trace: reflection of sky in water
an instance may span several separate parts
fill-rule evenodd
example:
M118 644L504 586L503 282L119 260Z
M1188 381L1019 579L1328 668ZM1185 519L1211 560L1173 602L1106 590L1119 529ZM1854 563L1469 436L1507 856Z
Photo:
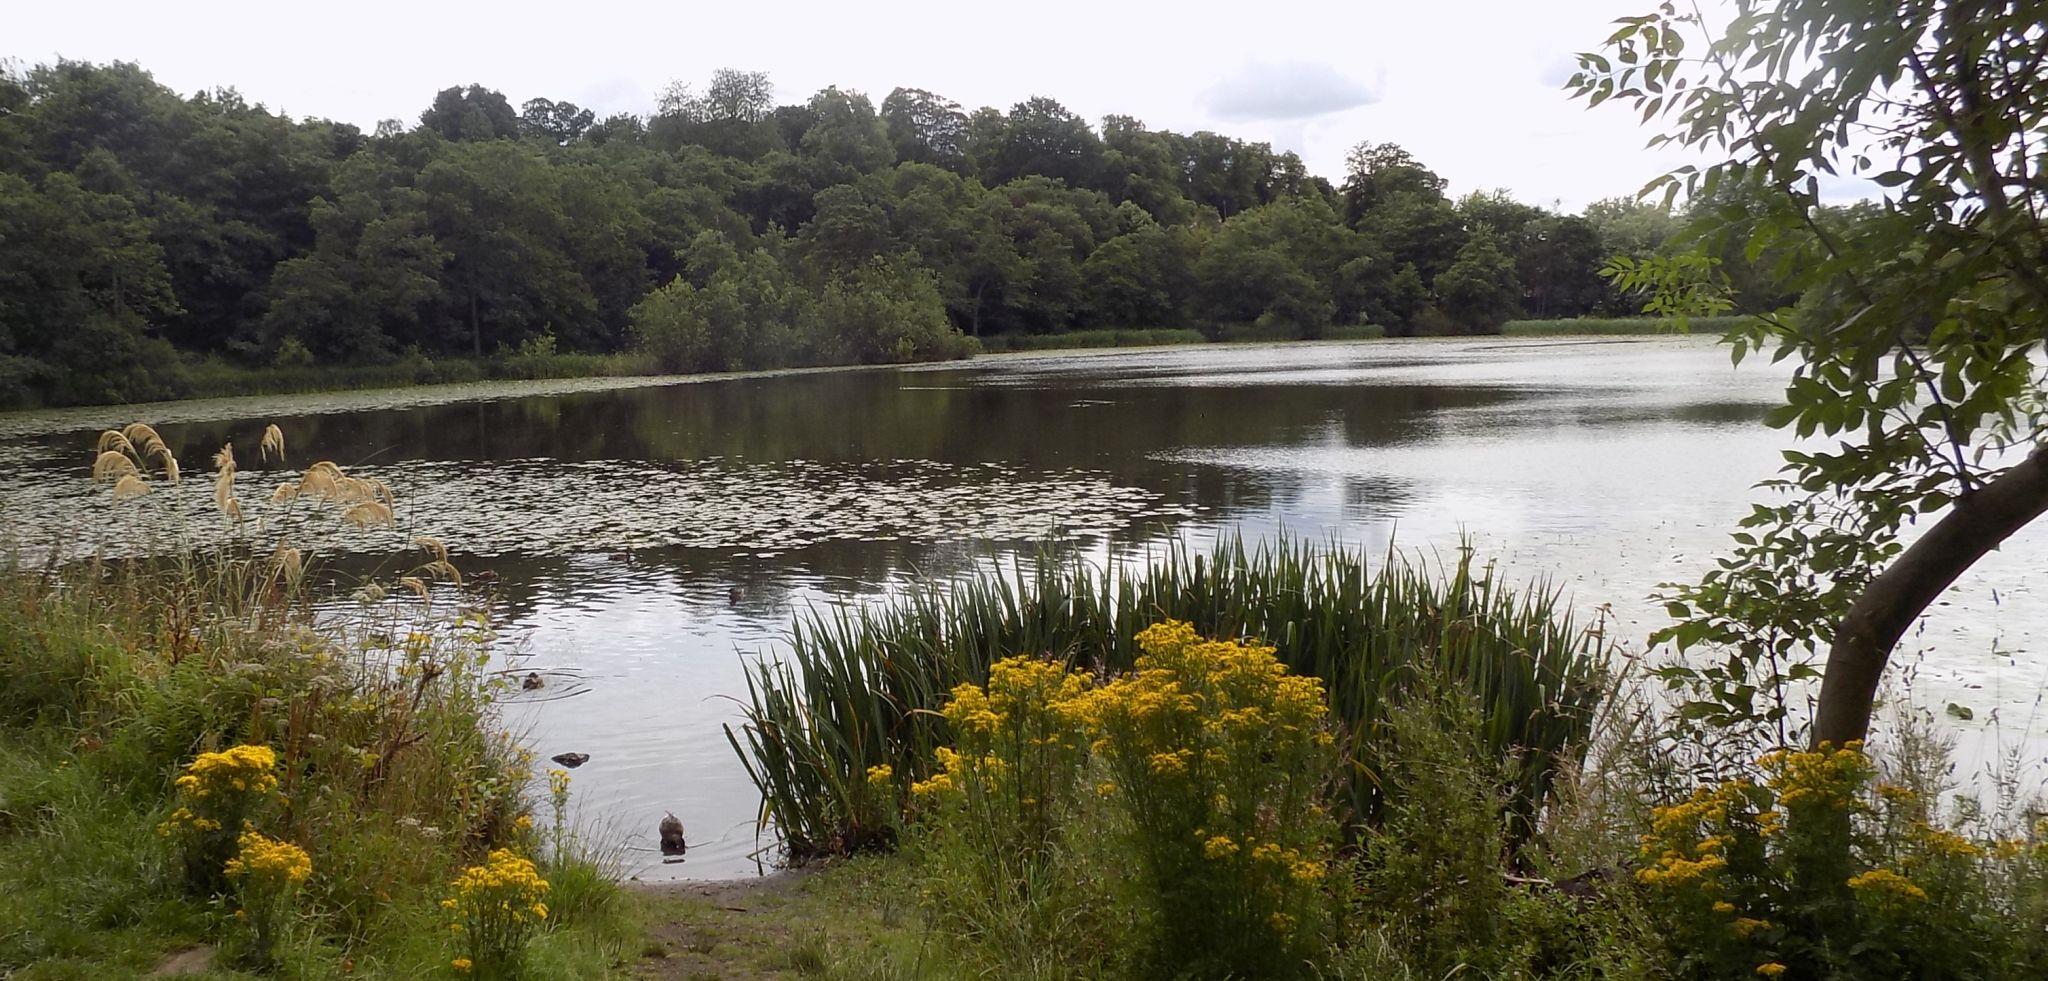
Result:
M205 480L187 481L180 506L122 510L80 484L92 430L139 416L156 420L191 472L224 439L246 445L274 417L300 446L393 482L407 527L447 538L464 570L497 576L497 618L513 670L541 672L548 687L514 696L509 716L543 754L589 752L574 781L585 823L628 848L630 868L648 877L751 874L757 799L721 728L736 719L747 656L773 651L795 611L876 600L915 575L955 576L1061 528L1097 560L1179 535L1201 543L1238 529L1255 539L1275 532L1447 554L1466 535L1515 578L1549 577L1581 606L1611 605L1622 637L1639 640L1664 621L1648 596L1660 582L1696 579L1777 462L1782 437L1756 421L1778 396L1782 370L1758 363L1733 370L1722 350L1697 339L1616 341L1450 341L1233 347L998 357L969 364L638 385L609 382L493 386L0 416L0 534L13 543L148 547L195 536L170 520L179 510L212 535ZM1909 642L1917 703L1970 705L1977 721L1944 724L1962 739L1965 772L2033 726L2043 680L2034 597L2048 534L2032 528L1950 591ZM344 532L319 514L299 516L301 537L360 555L333 563L350 574L399 568L403 534ZM686 864L658 865L652 829L668 809L687 821L693 846ZM252 497L284 475L251 468L244 493Z

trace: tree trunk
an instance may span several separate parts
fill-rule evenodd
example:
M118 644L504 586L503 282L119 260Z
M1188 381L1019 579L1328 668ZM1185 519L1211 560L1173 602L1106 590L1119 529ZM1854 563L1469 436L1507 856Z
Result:
M470 312L472 324L473 354L480 359L482 355L481 332L477 295L473 290L470 295Z
M1812 733L1813 743L1839 745L1866 737L1876 690L1891 652L1913 622L1958 576L2014 533L2048 510L2048 448L2038 448L2017 466L1957 501L1946 515L1869 584L1837 627L1826 665Z

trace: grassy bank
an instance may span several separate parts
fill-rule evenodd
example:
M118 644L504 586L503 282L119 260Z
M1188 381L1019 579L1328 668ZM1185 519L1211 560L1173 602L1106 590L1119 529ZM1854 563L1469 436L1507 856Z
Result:
M499 727L495 706L508 682L489 668L493 636L437 541L415 539L416 566L364 584L365 591L416 595L422 601L316 614L300 586L311 574L288 536L298 520L346 520L372 529L389 520L392 490L320 463L268 503L238 496L232 455L221 455L214 477L223 535L163 562L0 568L0 853L0 976L35 979L136 977L168 963L208 966L215 975L320 978L588 977L602 974L634 941L634 925L604 867L566 828L567 774L539 783L533 758ZM115 516L159 502L152 488L180 470L146 426L104 436L94 470L118 501ZM254 543L233 530L232 513L287 537ZM280 436L264 439L265 455L284 453Z
M1512 320L1502 326L1501 335L1508 337L1612 336L1656 335L1680 333L1673 320L1653 317L1617 318L1595 318L1588 317L1548 320ZM1744 318L1737 316L1691 318L1686 333L1715 339Z
M244 395L272 395L440 384L470 383L491 380L533 380L602 377L648 376L662 373L652 358L632 353L606 354L540 353L477 359L412 356L388 364L370 365L244 367L215 358L192 362L185 371L190 399Z

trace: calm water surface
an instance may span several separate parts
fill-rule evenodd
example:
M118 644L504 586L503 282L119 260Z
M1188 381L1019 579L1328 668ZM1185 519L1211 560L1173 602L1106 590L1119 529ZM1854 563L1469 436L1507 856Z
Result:
M586 826L626 847L643 878L753 875L757 800L720 728L735 719L746 658L774 652L791 614L808 606L875 601L914 575L953 575L1059 532L1103 555L1242 530L1253 538L1280 530L1364 546L1448 550L1465 534L1518 577L1551 576L1586 610L1605 604L1633 645L1663 621L1648 596L1661 581L1696 579L1777 464L1783 437L1758 421L1781 391L1782 373L1768 366L1731 367L1724 351L1699 339L1620 340L1391 342L1189 349L986 359L965 365L708 379L529 383L0 416L0 533L30 554L138 551L179 536L178 519L215 523L203 479L185 482L180 500L116 505L85 485L93 432L140 417L153 420L190 472L226 439L243 448L243 495L255 499L288 473L264 471L250 452L268 422L287 431L295 466L326 458L398 488L401 531L356 532L302 515L291 529L345 569L397 569L409 533L442 536L465 571L493 573L504 664L548 678L547 688L519 695L510 714L542 754L589 752L574 781ZM2048 623L2033 595L2048 564L2048 532L2031 528L1949 593L1911 640L1915 703L1971 706L1975 722L1946 721L1973 762L2007 749L2040 757L2041 634ZM689 861L663 866L653 854L653 826L671 809L691 828Z

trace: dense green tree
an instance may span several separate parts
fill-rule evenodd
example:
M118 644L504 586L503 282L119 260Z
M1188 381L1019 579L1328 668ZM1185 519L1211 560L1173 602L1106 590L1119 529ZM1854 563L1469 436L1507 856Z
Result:
M802 134L799 150L807 165L812 186L822 188L850 182L863 175L888 167L895 162L895 150L889 139L887 128L865 95L832 87L821 91L812 97L807 106L816 121Z
M970 351L969 343L949 322L932 275L908 262L877 259L834 278L818 299L817 314L823 335L842 348L845 359L863 363L897 363L958 357Z
M1273 332L1312 336L1331 324L1368 319L1409 331L1473 228L1486 228L1514 262L1532 313L1572 313L1595 305L1583 297L1588 227L1603 255L1644 256L1663 235L1643 212L1616 210L1569 222L1495 194L1453 207L1439 179L1394 146L1360 147L1342 193L1309 173L1296 155L1214 133L1179 134L1110 115L1097 131L1051 98L971 112L928 91L895 89L878 110L861 94L830 86L798 104L777 106L767 75L721 68L702 88L671 85L647 120L538 97L518 108L481 84L441 90L412 129L388 119L370 135L333 121L286 118L223 88L181 97L132 64L61 63L0 71L0 174L8 175L14 223L4 378L15 400L79 400L177 390L183 357L222 357L244 364L381 362L409 354L492 358L544 339L566 353L617 351L659 318L683 338L700 323L704 343L670 345L670 364L734 366L896 357L896 342L835 338L814 304L787 331L731 311L784 309L764 298L794 282L817 300L834 288L848 325L893 302L924 309L927 293L950 326L971 335L1095 325L1262 322ZM151 370L110 386L94 352L133 350L147 348ZM27 250L26 242L96 242L80 254L52 258ZM958 345L919 327L908 345L915 351L957 351ZM1598 307L1623 312L1640 299L1606 287ZM1853 227L1874 217L1842 210L1821 216L1830 226ZM52 217L57 197L81 209L69 225ZM121 269L114 302L99 281ZM660 287L668 312L643 305Z
M968 124L966 115L957 103L921 89L897 88L884 100L880 113L899 161L934 165L958 173L965 173L968 167L967 148Z
M569 102L557 102L543 98L534 98L523 104L519 120L519 129L522 136L562 146L576 142L594 124L594 112Z
M152 335L155 324L177 309L160 248L150 240L148 226L126 197L87 190L72 175L50 174L39 188L19 176L0 174L0 403L18 405L49 401L129 402L174 397L180 394L176 352Z
M692 245L687 263L691 279L679 276L646 296L631 311L632 332L640 348L654 355L663 369L676 372L778 367L822 361L814 292L795 279L780 261L763 248L740 252L720 234L706 231Z
M1007 116L994 119L978 114L969 129L969 153L984 184L994 187L1029 175L1059 180L1074 188L1093 188L1100 171L1103 145L1086 121L1051 98L1036 96L1014 106Z
M1491 233L1482 229L1471 236L1460 249L1453 264L1435 279L1433 286L1442 312L1464 331L1472 333L1496 333L1502 324L1520 312L1521 290L1513 259L1499 247Z
M1341 188L1347 220L1355 226L1368 214L1401 197L1436 201L1443 199L1447 182L1424 166L1403 148L1393 143L1361 143L1348 152L1346 160L1347 174Z
M423 193L402 183L410 175L388 158L373 153L355 156L336 175L333 199L316 199L312 210L317 243L311 251L278 264L265 291L268 301L263 323L264 353L273 357L288 341L325 363L374 362L391 358L402 343L433 343L425 324L443 297L442 274L451 256L430 234Z
M438 93L430 107L420 115L421 127L434 132L451 141L472 141L514 138L520 134L520 117L502 93L474 84L465 87L451 87Z

